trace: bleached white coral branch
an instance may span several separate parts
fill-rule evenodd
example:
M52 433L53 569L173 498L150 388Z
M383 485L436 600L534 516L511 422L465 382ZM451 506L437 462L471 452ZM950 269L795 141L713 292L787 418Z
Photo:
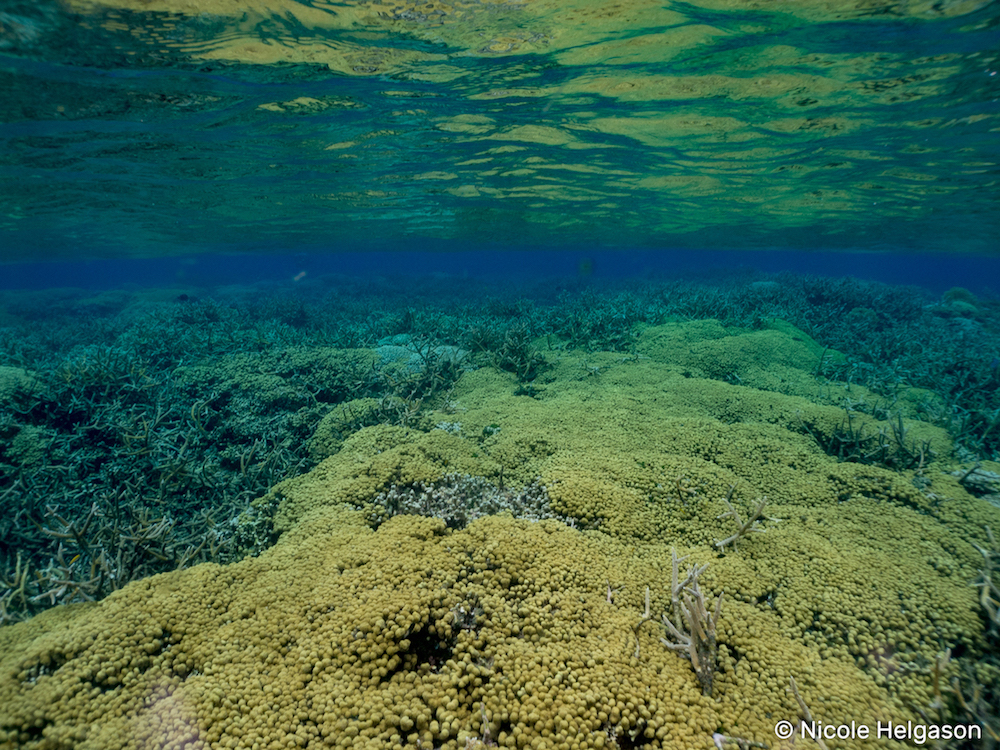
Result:
M767 500L766 496L760 499L746 522L741 519L739 512L731 503L734 487L730 486L729 494L723 500L729 510L716 517L718 519L732 517L738 526L737 531L732 535L721 541L716 541L716 546L724 551L726 546L731 544L735 550L738 541L752 533L763 533L767 530L759 525L761 520L776 522L782 520L763 515Z
M672 549L672 603L674 611L674 621L662 614L662 622L672 639L661 638L661 643L671 649L682 653L688 657L701 684L704 695L711 696L717 657L717 626L720 617L723 595L718 595L711 613L698 579L708 566L690 567L682 583L679 579L678 562L683 559L677 557L676 550Z

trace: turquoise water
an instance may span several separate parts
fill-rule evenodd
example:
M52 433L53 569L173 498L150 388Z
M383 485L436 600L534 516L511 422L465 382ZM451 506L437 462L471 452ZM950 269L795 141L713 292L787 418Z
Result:
M717 2L671 4L574 2L377 4L304 2L202 3L193 15L184 2L17 3L3 13L0 44L3 103L2 211L3 259L160 256L201 252L273 252L432 249L459 251L489 242L503 248L643 248L833 250L992 254L996 249L1000 34L995 3L793 2L774 8Z

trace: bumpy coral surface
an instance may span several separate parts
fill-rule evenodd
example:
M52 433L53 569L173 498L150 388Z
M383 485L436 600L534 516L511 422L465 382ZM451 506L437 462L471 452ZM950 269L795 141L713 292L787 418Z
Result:
M976 589L987 525L1000 530L1000 509L962 489L945 433L904 416L905 439L925 449L911 468L839 460L827 450L846 416L834 389L856 406L867 394L815 383L820 350L788 327L749 335L710 324L644 330L633 355L546 351L550 367L527 396L511 376L486 368L463 373L444 412L427 415L417 428L337 423L336 451L313 471L276 486L278 543L258 556L226 567L206 565L137 582L98 603L58 608L0 632L0 748L467 748L713 748L720 734L781 748L774 724L802 718L791 677L814 718L829 723L967 721L935 706L934 663L945 647L954 649L946 679L982 654L987 642ZM365 511L380 492L432 483L449 474L467 474L518 487L540 479L560 520L531 521L500 513L452 530L440 519L399 514L372 529ZM723 594L713 695L704 696L690 661L664 644L660 614L671 609L671 548L692 564L708 564L700 584L712 597ZM744 517L766 495L765 534L753 533L725 552L716 544L736 531L723 500L731 490L732 503ZM857 413L858 423L891 437L892 423ZM872 742L848 738L837 746L862 748ZM643 616L648 587L651 618Z

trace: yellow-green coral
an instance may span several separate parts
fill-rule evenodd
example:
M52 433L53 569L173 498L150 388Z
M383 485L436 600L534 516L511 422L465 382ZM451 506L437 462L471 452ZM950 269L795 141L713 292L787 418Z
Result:
M762 377L757 386L704 379L687 363L640 345L639 355L549 351L550 369L532 396L522 394L514 377L485 368L462 374L445 412L425 415L420 428L378 425L351 431L312 472L277 485L279 542L259 556L225 567L207 565L134 583L98 604L52 612L0 631L0 747L259 747L461 748L476 742L515 748L599 748L625 744L653 748L712 748L714 732L776 746L774 723L799 719L799 706L788 688L793 675L814 717L825 722L919 721L933 703L933 660L946 645L973 661L986 644L974 587L986 525L1000 529L1000 509L969 495L958 481L946 434L909 419L906 426L933 445L922 464L906 470L836 461L819 444L844 416L834 397L812 398L808 386L816 354L807 341L785 347L786 330L747 335L697 323L648 334L683 342L702 356L743 353L739 381ZM456 531L433 519L399 515L372 531L359 508L389 486L432 481L449 473L466 473L518 485L542 478L556 511L578 520L578 527L494 515ZM705 697L690 663L660 642L659 614L670 608L671 548L706 568L701 583L711 595L724 594L714 697ZM736 530L722 500L732 488L732 504L745 514L766 495L766 530L724 553L715 544ZM792 389L768 388L769 357L779 358ZM647 586L653 619L642 621ZM889 424L864 416L872 430ZM440 421L459 429L430 429Z

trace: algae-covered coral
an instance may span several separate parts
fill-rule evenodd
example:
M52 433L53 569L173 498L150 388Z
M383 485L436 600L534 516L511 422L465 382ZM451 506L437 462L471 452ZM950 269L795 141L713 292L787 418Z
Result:
M274 546L230 565L208 563L135 581L98 602L55 608L0 631L0 747L189 747L538 748L710 748L729 741L783 748L774 724L803 718L799 695L814 719L830 724L964 724L994 734L997 667L982 594L991 529L1000 528L1000 509L973 492L946 430L928 423L903 389L887 411L871 407L879 393L823 372L838 356L785 322L753 330L718 323L677 321L634 328L628 352L569 348L556 332L531 344L532 381L484 356L467 363L447 390L410 406L405 425L390 401L357 401L355 415L327 421L315 468L276 484L255 508L281 534ZM691 662L665 644L661 613L671 614L673 554L702 569L699 584L713 603L722 594L712 695L706 695ZM500 513L461 523L385 511L388 501L416 513L438 493L454 499L459 476L463 493L480 490ZM746 520L765 496L766 512L735 549L716 545L738 531L729 504ZM545 520L533 520L511 497L524 487L544 488Z

